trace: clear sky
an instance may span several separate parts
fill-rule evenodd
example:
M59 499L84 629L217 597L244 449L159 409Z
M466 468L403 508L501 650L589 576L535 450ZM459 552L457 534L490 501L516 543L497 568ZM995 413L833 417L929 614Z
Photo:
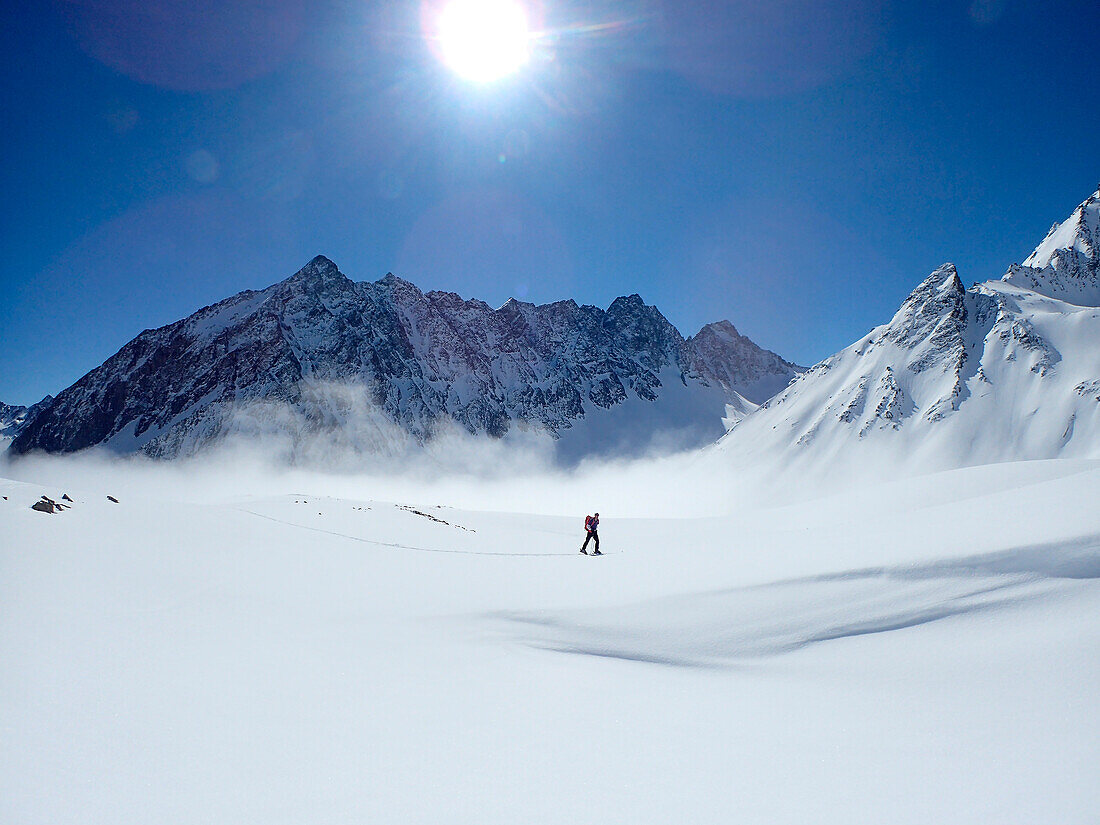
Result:
M326 254L353 280L374 280L391 271L425 289L446 289L498 305L511 296L541 303L567 297L605 307L617 295L638 292L689 336L706 322L726 317L758 343L804 365L825 357L889 318L910 290L939 263L953 260L968 283L1002 275L1094 189L1100 176L1100 3L1047 0L664 0L526 2L530 58L514 73L492 81L468 80L441 60L436 3L279 0L43 0L6 5L0 39L4 110L0 237L0 401L28 404L68 386L145 328L157 327L246 288L260 288L290 275L316 254Z

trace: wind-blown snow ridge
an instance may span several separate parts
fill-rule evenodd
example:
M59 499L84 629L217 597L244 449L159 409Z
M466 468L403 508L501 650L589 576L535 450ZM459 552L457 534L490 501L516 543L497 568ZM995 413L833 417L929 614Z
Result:
M567 300L540 306L513 300L498 309L451 293L424 291L391 274L374 283L353 283L329 260L319 255L293 276L262 291L245 291L160 329L145 331L59 396L12 442L12 452L70 452L98 445L123 453L138 451L161 458L190 454L230 436L278 435L287 438L292 455L304 443L321 439L337 453L396 457L452 427L470 434L500 437L533 430L567 443L575 456L584 455L601 443L610 449L642 449L660 438L695 447L719 437L727 402L754 407L788 382L798 368L738 335L730 323L711 325L686 341L658 310L635 295L618 298L605 310ZM584 435L595 427L599 439Z
M1052 579L1100 579L1100 534L1065 543L1027 546L985 555L896 567L868 568L711 592L682 594L623 607L557 613L502 612L493 617L506 635L532 647L567 653L683 667L728 666L742 660L788 653L812 645L864 635L895 631L970 613L999 609L1050 592Z

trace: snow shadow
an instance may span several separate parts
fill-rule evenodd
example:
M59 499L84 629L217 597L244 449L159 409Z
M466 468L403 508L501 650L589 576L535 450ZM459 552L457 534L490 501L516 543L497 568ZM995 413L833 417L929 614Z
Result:
M534 648L566 653L682 667L727 667L744 660L790 652L815 644L859 636L900 630L953 617L1004 608L1048 595L1069 579L1100 579L1100 534L1066 543L1024 546L996 553L901 567L869 568L743 587L657 599L622 607L580 611L496 613L491 617L507 638Z

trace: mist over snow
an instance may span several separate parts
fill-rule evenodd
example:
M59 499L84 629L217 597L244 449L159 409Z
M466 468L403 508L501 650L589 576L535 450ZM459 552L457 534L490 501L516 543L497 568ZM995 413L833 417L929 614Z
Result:
M535 435L510 437L500 440L482 438L451 429L429 443L386 458L350 456L328 437L297 445L278 439L231 439L197 456L166 462L142 455L119 456L100 449L67 456L29 455L16 458L0 455L0 476L21 480L127 491L138 495L210 503L229 497L304 492L350 498L379 498L390 501L428 501L473 509L510 510L557 515L598 510L626 516L700 516L725 512L761 500L769 473L712 465L706 468L697 453L656 451L650 457L611 459L597 456L569 469L560 466L547 439Z

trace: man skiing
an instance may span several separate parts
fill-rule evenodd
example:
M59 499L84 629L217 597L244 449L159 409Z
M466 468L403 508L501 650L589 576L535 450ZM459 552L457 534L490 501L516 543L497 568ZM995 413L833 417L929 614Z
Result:
M586 516L585 522L586 538L580 550L581 554L588 555L587 548L589 541L594 540L594 549L591 555L602 555L599 549L598 527L599 523L599 514L597 511L594 516Z

